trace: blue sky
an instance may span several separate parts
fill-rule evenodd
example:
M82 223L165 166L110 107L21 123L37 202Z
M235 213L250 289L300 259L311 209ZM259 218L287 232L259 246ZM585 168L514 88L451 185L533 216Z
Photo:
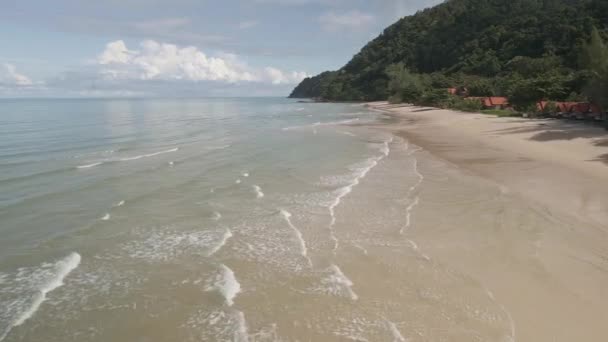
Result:
M440 0L194 0L1 0L0 8L0 97L163 96L284 96L305 76L341 67L367 42L375 37L386 27L401 17L438 3Z

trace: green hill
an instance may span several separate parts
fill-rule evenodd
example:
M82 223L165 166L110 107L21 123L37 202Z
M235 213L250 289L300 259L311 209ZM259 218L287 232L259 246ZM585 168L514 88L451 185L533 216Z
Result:
M530 85L547 86L534 96L552 97L556 100L579 96L583 92L588 76L581 65L581 53L595 26L603 36L608 26L608 0L448 0L441 4L404 18L385 29L383 33L370 42L343 67L336 71L323 73L303 81L294 89L290 97L301 98L319 97L329 100L386 100L391 94L387 69L396 65L403 66L428 86L436 88L445 88L453 86L467 86L476 95L509 95L520 90L514 85L529 81Z

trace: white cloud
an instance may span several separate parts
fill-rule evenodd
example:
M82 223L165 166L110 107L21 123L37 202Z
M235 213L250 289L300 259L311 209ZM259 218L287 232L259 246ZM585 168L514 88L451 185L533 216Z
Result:
M125 44L123 40L118 40L107 44L105 49L103 53L99 55L98 60L99 64L106 64L121 63L125 64L131 61L132 57L135 53L134 51L129 51Z
M324 29L327 31L355 30L364 28L370 25L375 19L374 15L363 13L357 10L354 10L342 13L337 13L333 11L327 12L323 14L319 17L319 21Z
M4 86L23 87L32 86L33 84L30 78L22 74L18 73L15 66L11 64L6 63L2 65L3 69L4 70L0 69L0 86Z
M4 70L0 69L0 84L7 86L12 86L23 87L30 86L34 83L26 76L17 72L17 68L12 64L4 63L2 66Z
M129 50L123 40L118 40L107 44L105 49L98 57L96 61L100 68L99 72L105 80L117 81L124 80L140 80L147 81L152 80L175 81L221 81L229 83L250 82L260 82L274 84L294 84L299 82L308 75L303 72L285 72L273 67L258 69L252 68L239 61L237 56L232 54L222 54L217 57L208 56L197 48L192 46L182 47L173 44L161 43L151 40L142 41L139 50Z
M265 80L269 81L273 84L277 85L278 84L291 84L298 83L308 76L305 72L294 72L286 73L278 69L271 67L265 67L264 70L264 74L263 76Z

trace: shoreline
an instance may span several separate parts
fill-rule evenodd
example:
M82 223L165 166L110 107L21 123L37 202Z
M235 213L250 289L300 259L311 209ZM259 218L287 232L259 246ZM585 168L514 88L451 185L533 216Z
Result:
M364 105L369 108L380 112L396 121L383 127L423 148L432 154L479 176L496 182L531 199L595 224L608 225L608 132L600 127L588 126L580 123L551 119L531 119L495 117L491 115L463 112L402 104L392 105L385 102L372 102Z
M463 187L455 177L454 184L432 185L422 195L434 201L423 201L414 218L413 229L408 237L416 241L422 251L439 264L467 275L488 292L488 296L500 306L511 320L512 340L529 341L568 341L573 340L602 341L608 333L604 323L608 317L605 312L608 278L608 157L608 135L604 129L563 121L544 119L501 118L492 116L408 105L390 105L385 102L366 103L367 108L382 112L388 119L376 125L420 147L432 157L443 162L447 171L434 175L444 177L455 172L487 181L497 186L497 197L488 204L487 211L469 211L464 197L449 198L453 187ZM436 205L439 195L459 209ZM434 182L432 173L428 182ZM468 190L474 195L474 186Z

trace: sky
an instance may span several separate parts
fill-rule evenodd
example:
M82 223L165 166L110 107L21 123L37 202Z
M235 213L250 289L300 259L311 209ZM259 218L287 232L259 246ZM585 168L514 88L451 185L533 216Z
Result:
M305 77L340 68L369 41L379 35L383 29L400 18L436 4L442 0L138 0L0 0L0 97L136 97L159 96L175 97L232 96L285 96Z

